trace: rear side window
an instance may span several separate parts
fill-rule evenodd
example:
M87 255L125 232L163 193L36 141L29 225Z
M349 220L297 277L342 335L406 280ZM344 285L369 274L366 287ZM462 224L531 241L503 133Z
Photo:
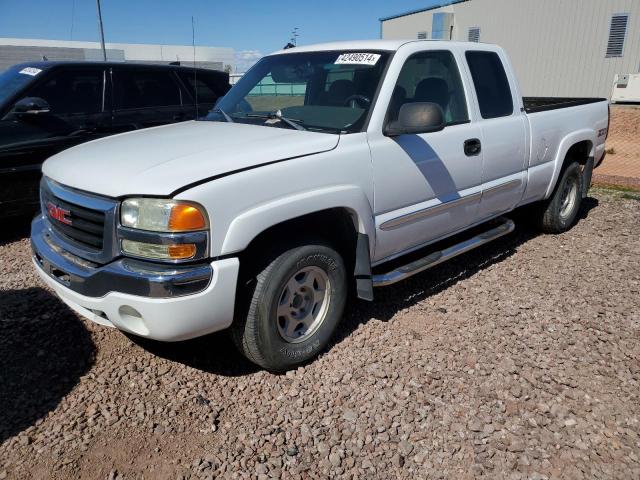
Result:
M199 73L195 75L191 72L179 72L182 79L188 86L192 96L196 96L196 88L197 90L197 99L199 103L215 103L218 98L225 94L222 92L218 92L215 84L204 74Z
M513 113L513 104L510 86L502 63L497 53L493 52L471 51L466 51L466 58L469 66L479 103L480 111L483 118L488 119L500 117L509 116Z
M26 96L43 98L49 105L52 114L94 114L102 111L103 83L103 71L99 69L69 69L56 71L48 78L26 92Z
M114 99L115 109L127 109L181 105L181 97L178 85L171 71L151 71L122 69L114 71Z

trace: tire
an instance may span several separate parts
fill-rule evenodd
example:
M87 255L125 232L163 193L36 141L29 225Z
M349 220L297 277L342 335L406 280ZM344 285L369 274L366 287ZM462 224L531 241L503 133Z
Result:
M242 305L238 305L238 314L232 326L232 335L238 349L251 361L272 372L282 372L296 367L315 357L326 347L342 317L347 297L347 275L343 259L333 248L321 242L313 242L309 244L290 247L281 253L272 255L266 267L250 279L245 292L239 292Z
M571 228L576 220L582 200L583 178L581 169L577 162L572 162L565 167L562 172L554 190L550 198L540 204L537 213L537 222L539 227L543 232L556 234L565 232Z

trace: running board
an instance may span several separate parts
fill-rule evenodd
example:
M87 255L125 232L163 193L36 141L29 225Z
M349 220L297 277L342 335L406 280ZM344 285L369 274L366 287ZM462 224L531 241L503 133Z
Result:
M486 231L452 246L438 251L433 252L425 257L421 258L387 273L375 275L372 277L374 287L380 287L394 284L448 260L492 241L510 233L514 230L515 225L512 220L505 218L499 218L500 224Z

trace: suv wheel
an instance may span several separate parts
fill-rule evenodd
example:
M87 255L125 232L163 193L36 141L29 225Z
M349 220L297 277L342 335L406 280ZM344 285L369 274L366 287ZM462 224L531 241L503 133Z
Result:
M244 296L244 305L239 305L239 314L232 328L234 342L248 359L270 371L285 371L301 364L318 355L329 341L343 314L347 295L346 269L342 258L333 248L320 242L293 247L273 257L266 267L253 278Z

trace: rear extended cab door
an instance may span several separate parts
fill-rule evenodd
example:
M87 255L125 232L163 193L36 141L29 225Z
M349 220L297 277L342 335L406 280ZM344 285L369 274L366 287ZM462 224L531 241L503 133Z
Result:
M373 259L374 265L393 258L466 228L477 221L481 194L483 152L475 148L480 141L481 131L477 122L474 95L465 70L464 52L457 46L435 42L408 42L396 52L389 67L367 130L367 136L372 156L374 183L374 209L376 229L376 245ZM383 130L386 123L395 119L402 104L410 102L437 102L445 113L446 127L441 131L415 135L385 136Z
M475 44L464 44L464 56L468 79L475 93L475 113L480 130L483 156L482 181L482 196L478 213L480 220L489 219L514 208L521 201L526 185L526 175L528 162L530 139L529 125L525 116L521 97L515 76L509 60L503 49L495 45Z

